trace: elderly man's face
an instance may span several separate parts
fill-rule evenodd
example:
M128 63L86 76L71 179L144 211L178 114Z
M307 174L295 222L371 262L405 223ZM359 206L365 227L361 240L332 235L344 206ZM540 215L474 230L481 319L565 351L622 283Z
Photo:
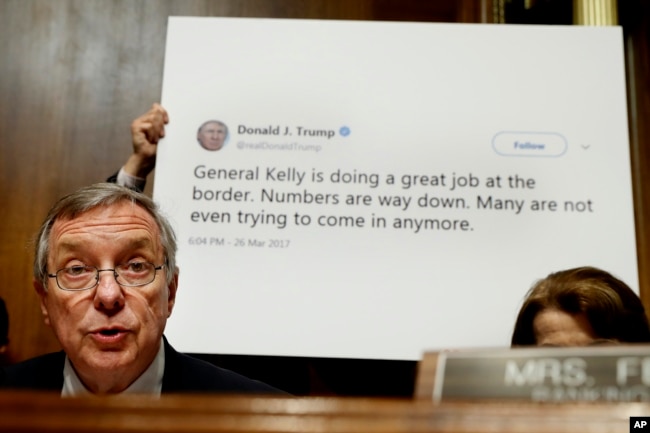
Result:
M86 386L94 393L114 393L126 389L152 362L160 346L163 330L174 305L178 275L175 271L173 281L168 284L164 273L168 270L164 267L156 272L154 281L146 285L137 287L122 287L116 281L112 272L101 272L98 285L88 290L73 292L60 289L54 278L50 278L46 288L38 281L33 282L41 299L41 308L46 324L51 326L78 374ZM48 274L63 268L80 265L93 266L99 269L112 269L121 264L138 261L150 262L157 266L164 263L164 255L160 240L160 232L153 218L143 208L128 202L123 202L111 206L95 208L71 220L57 220L52 227L48 260Z
M197 138L201 145L208 150L217 150L221 149L226 138L226 127L214 122L210 122L203 126L198 133Z

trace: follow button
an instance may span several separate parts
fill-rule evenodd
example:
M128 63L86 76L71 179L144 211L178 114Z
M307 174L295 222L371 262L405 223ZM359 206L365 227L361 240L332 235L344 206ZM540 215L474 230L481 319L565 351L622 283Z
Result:
M546 132L518 132L504 131L496 134L492 140L492 145L497 154L504 156L546 157L558 157L564 154L568 147L566 139L560 133Z

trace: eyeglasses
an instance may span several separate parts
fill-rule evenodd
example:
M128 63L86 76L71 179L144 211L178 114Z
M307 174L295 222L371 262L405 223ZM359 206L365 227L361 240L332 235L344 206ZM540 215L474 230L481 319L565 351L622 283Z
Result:
M68 291L81 291L93 288L99 284L100 272L112 272L117 283L122 286L131 287L143 286L153 282L156 276L156 271L161 269L165 264L157 266L148 262L128 262L117 266L113 269L99 269L93 266L88 266L78 265L64 268L57 270L55 274L46 274L50 278L55 278L59 288Z

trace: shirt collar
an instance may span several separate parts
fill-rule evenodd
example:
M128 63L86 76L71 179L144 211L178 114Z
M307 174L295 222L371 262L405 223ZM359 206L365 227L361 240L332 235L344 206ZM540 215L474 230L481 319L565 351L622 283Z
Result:
M162 388L162 381L164 372L165 360L164 342L161 340L160 348L155 358L146 370L126 389L121 394L126 394L130 393L135 394L147 394L155 396L160 396ZM93 395L84 385L74 369L67 355L66 355L63 373L64 380L61 395L65 397L88 395Z

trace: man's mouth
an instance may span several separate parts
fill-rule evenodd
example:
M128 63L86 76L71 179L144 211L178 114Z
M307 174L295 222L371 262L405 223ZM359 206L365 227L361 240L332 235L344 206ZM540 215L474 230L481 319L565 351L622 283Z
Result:
M122 341L128 334L128 330L121 328L107 328L105 329L98 329L92 333L94 339L98 342L105 344L114 344Z

